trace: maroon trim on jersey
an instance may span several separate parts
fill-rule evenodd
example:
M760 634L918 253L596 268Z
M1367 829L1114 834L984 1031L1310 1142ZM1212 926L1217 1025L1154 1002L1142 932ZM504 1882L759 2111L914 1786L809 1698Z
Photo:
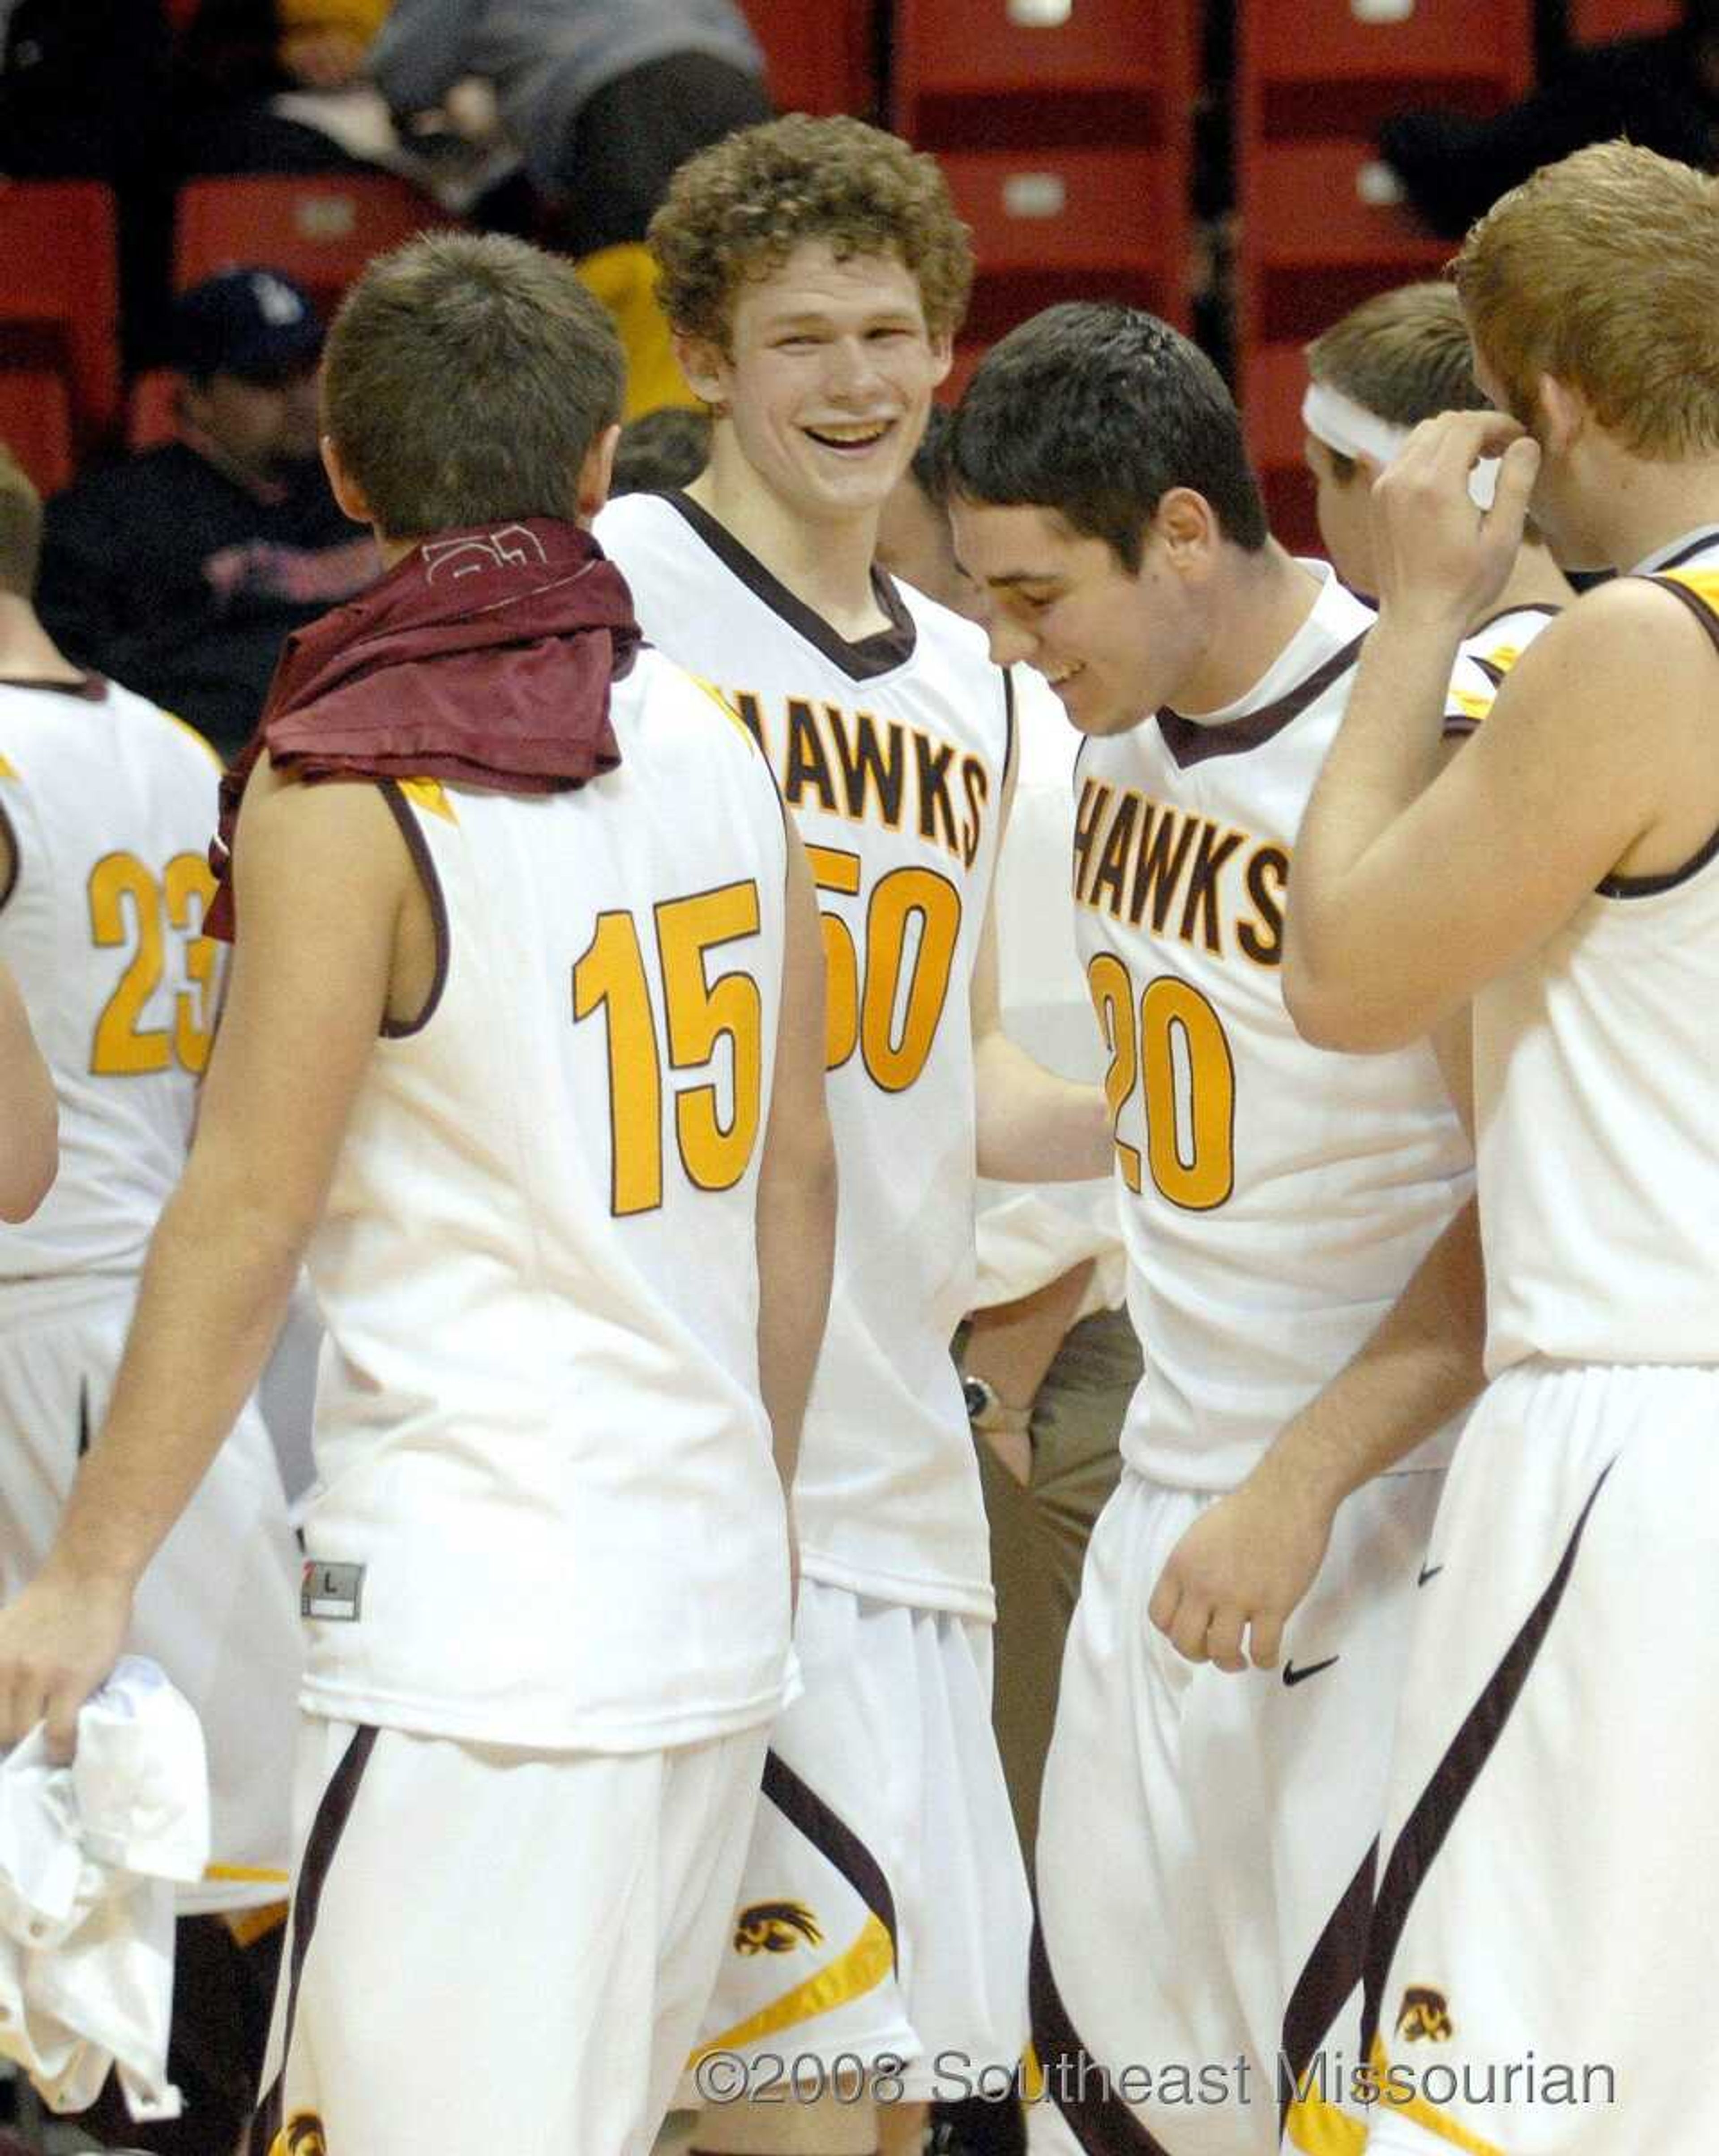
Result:
M1653 875L1611 875L1595 886L1598 896L1625 901L1660 895L1692 879L1719 856L1719 829L1696 853L1675 870ZM1719 621L1711 608L1688 587L1658 572L1636 580L1649 582L1680 600L1696 617L1719 651ZM1709 532L1682 552L1670 569L1711 543L1715 535Z
M0 686L37 690L94 702L106 701L109 684L105 676L85 671L74 681L33 678L0 677Z
M1549 1581L1455 1733L1398 1834L1381 1874L1367 1952L1359 2060L1371 2059L1393 1961L1416 1896L1465 1800L1503 1732L1557 1614L1595 1503L1616 1460L1604 1467L1584 1502Z
M3 889L0 889L0 911L3 911L16 890L20 874L21 860L16 828L3 802L0 802L0 836L3 836L8 845L10 863Z
M893 1967L899 1969L897 1915L891 1887L880 1864L851 1828L791 1768L775 1750L767 1750L761 1780L761 1794L847 1882L882 1926L890 1940Z
M1246 752L1266 744L1285 729L1357 663L1367 631L1362 631L1284 696L1220 725L1203 724L1165 707L1155 716L1164 745L1178 767L1183 770L1210 759Z
M359 1725L323 1792L316 1813L294 1890L280 2068L272 2086L263 2094L252 2121L249 2148L254 2156L269 2156L284 2128L285 2086L303 1972L328 1873L353 1809L378 1732L375 1726Z
M1719 543L1719 526L1708 526L1702 529L1679 547L1669 559L1658 564L1653 571L1644 572L1650 578L1655 578L1669 571L1685 566L1698 554Z
M1362 1978L1372 1912L1378 1840L1375 1837L1321 1934L1291 1994L1283 2019L1277 2067L1280 2139L1285 2129L1289 2111L1302 2093L1303 2085L1319 2058L1341 2011Z
M869 680L893 671L911 659L916 644L916 627L894 582L885 572L874 567L871 578L873 593L891 624L889 629L851 643L841 637L824 619L786 588L741 542L689 495L676 491L661 497L682 516L716 558L762 603L852 680Z
M449 973L451 935L444 895L428 841L418 818L408 807L397 782L387 780L379 788L402 834L431 907L436 953L435 973L423 1008L412 1020L397 1021L384 1016L380 1034L386 1039L408 1038L424 1029L439 1006Z
M1052 1974L1039 1920L1035 1917L1031 1935L1029 1974L1030 2027L1033 2047L1048 2093L1085 2156L1167 2156L1167 2153L1112 2087L1112 2076L1129 2062L1101 2061L1088 2051L1073 2024Z

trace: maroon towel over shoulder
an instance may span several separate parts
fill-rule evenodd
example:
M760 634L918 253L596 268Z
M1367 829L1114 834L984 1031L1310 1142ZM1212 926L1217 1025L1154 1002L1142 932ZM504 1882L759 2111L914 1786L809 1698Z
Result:
M210 856L219 886L205 923L208 932L230 942L235 929L229 864L241 798L251 770L265 749L275 765L310 783L342 778L434 778L488 790L537 794L572 789L621 761L609 717L610 686L629 670L641 637L627 584L587 530L572 522L533 518L501 526L446 532L423 543L363 593L288 638L255 734L221 783L218 834Z

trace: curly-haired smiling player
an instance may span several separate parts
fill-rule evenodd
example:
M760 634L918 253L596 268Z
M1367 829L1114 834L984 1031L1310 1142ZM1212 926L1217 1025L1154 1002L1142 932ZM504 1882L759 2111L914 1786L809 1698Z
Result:
M598 533L629 579L648 634L735 697L775 767L818 883L829 970L829 1089L844 1192L830 1328L813 1387L794 1501L805 1581L795 1634L806 1693L778 1722L734 1938L707 2026L709 2040L755 2061L802 2059L811 2090L837 2066L906 2061L878 2090L912 2100L940 2093L940 2053L1008 2073L1024 2037L1026 1891L990 1720L990 1551L971 1435L949 1341L972 1300L974 1172L1040 1181L1101 1173L1107 1160L1102 1096L1040 1071L1001 1034L988 912L1020 698L1046 696L1041 681L992 665L979 629L873 568L880 511L917 446L967 295L972 256L935 162L858 121L799 118L741 132L683 167L651 228L665 305L690 382L716 414L709 465L685 495L614 503ZM804 2102L713 2107L700 2128L701 2148L798 2151L873 2148L869 2105ZM798 1902L813 1927L757 1950L758 1908Z

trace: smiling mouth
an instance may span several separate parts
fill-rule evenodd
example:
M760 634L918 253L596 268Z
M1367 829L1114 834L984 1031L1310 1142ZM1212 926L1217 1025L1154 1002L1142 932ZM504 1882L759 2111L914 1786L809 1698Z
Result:
M803 428L803 431L821 446L839 452L861 452L877 445L892 429L895 423L890 419L845 425Z
M1054 691L1060 691L1083 674L1085 670L1084 662L1077 662L1056 670L1045 672L1044 678Z

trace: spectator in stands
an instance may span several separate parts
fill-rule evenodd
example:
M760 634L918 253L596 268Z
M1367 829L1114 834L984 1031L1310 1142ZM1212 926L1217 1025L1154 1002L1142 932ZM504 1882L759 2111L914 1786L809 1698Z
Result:
M1403 183L1414 209L1441 235L1455 240L1503 194L1538 169L1592 143L1621 136L1673 158L1711 169L1719 151L1719 0L1685 0L1683 24L1663 36L1616 42L1573 53L1529 98L1485 120L1440 110L1414 110L1384 122L1378 136L1382 153Z
M177 360L182 373L181 439L85 478L49 505L38 607L52 637L71 657L157 701L202 729L223 753L233 753L254 728L284 637L371 583L380 567L372 540L357 538L329 490L319 459L316 371L323 332L307 295L285 277L253 267L221 274L187 292L176 311Z
M579 260L582 277L615 316L628 357L627 417L665 403L690 403L654 300L654 273L643 244L646 228L675 169L699 148L772 115L760 51L739 8L729 0L396 0L369 58L369 69L403 130L443 104L457 82L475 76L493 85L501 125L521 151L529 178L552 209L556 242Z
M295 174L362 168L366 162L312 124L273 110L273 99L282 94L346 90L362 82L367 50L387 11L387 0L203 0L182 36L176 59L176 95L182 121L176 161L182 173L203 175L253 172Z
M668 493L685 488L703 471L709 459L711 435L711 418L706 409L672 405L659 407L628 423L623 429L617 446L610 489L610 498L630 493Z

